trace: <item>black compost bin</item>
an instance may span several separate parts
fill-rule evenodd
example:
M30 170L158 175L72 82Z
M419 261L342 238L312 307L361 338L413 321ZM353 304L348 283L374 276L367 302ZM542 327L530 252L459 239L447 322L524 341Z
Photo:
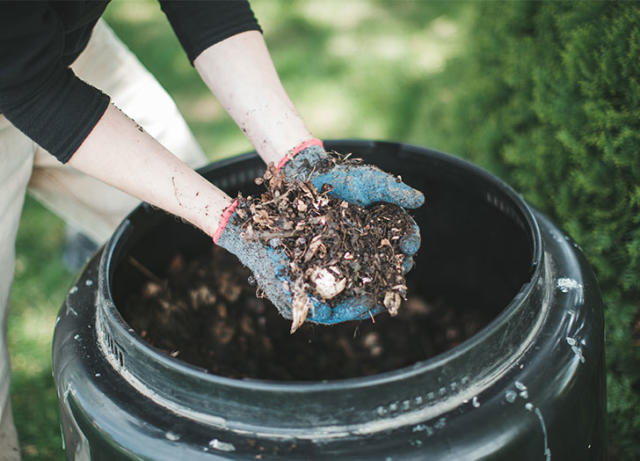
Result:
M602 304L596 281L576 244L543 215L530 208L512 189L490 174L462 160L424 148L389 142L327 141L328 148L356 154L402 177L407 183L425 192L427 203L414 213L422 231L423 244L411 275L416 290L464 309L489 314L490 322L452 349L431 357L407 356L403 366L372 375L333 379L315 376L293 381L266 379L236 379L215 375L151 347L126 323L119 309L124 296L142 282L128 262L133 257L152 271L160 271L176 249L196 255L212 244L205 235L163 213L141 204L119 227L107 245L90 261L65 301L56 326L53 349L54 373L59 397L67 459L139 459L168 460L235 459L460 460L474 459L527 460L603 460L605 450L604 431L605 396ZM254 189L252 179L265 168L254 153L207 165L201 173L230 194ZM426 333L418 327L405 334L420 343ZM323 350L309 350L320 358Z

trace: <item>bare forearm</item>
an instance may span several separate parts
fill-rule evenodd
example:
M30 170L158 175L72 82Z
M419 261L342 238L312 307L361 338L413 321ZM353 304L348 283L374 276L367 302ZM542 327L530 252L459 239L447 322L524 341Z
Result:
M176 157L114 106L110 106L97 125L68 162L71 166L103 181L133 196L165 210L191 223L209 235L213 235L218 226L222 212L231 202L231 198L206 180Z
M289 149L312 137L281 84L261 33L249 30L231 37L208 48L195 59L194 64L205 82L237 124L243 131L266 163L272 162L277 163Z

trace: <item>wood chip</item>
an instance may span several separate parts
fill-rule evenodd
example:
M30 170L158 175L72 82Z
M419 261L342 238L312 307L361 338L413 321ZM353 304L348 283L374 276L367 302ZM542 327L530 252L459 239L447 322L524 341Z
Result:
M292 335L305 321L311 306L311 302L304 288L304 283L301 277L292 284L292 321L290 331Z

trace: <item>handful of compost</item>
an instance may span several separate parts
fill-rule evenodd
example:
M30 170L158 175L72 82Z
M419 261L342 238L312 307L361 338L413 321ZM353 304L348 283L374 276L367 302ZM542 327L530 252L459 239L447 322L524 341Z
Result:
M413 254L419 249L419 228L405 210L396 204L374 200L367 209L353 199L353 195L336 193L345 183L325 181L319 187L313 177L335 173L344 168L351 181L359 173L384 175L383 179L412 193L419 194L418 199L421 205L422 194L375 167L362 165L361 161L335 155L330 156L321 150L325 157L321 159L314 158L313 169L305 174L288 174L270 165L263 176L255 181L266 189L258 196L243 197L241 193L229 209L231 216L217 243L233 252L253 271L260 293L266 295L286 318L292 319L291 332L295 331L305 320L328 324L371 317L385 310L395 316L406 293L405 273L413 266ZM369 186L375 181L366 181Z

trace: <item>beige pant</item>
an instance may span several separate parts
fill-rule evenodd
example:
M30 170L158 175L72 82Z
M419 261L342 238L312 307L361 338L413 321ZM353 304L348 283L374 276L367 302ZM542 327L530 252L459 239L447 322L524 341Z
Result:
M104 242L127 213L137 204L137 200L73 169L63 165L19 131L0 114L0 419L0 461L20 460L17 439L11 416L9 397L10 367L6 339L6 325L10 287L12 282L15 262L15 240L25 193L28 189L36 198L63 218L77 227L99 242ZM206 158L168 94L113 33L106 23L99 21L87 46L72 67L78 76L111 96L112 101L166 147L191 166L198 167L206 163Z

